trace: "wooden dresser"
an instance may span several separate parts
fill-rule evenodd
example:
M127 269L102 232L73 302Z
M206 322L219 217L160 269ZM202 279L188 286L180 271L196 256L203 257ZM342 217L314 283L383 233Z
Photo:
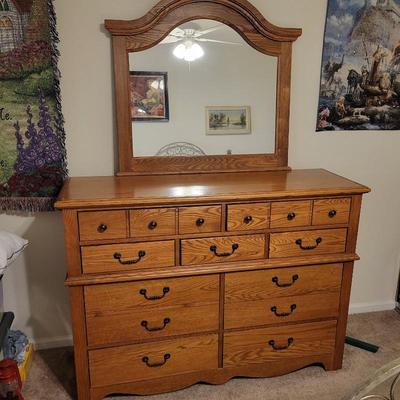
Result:
M327 371L341 368L354 260L359 259L355 252L362 194L369 192L368 188L324 170L294 170L265 172L153 176L71 178L64 187L55 206L63 211L68 272L66 283L70 293L79 399L101 399L111 393L152 394L179 389L198 382L223 383L235 376L268 377L283 374L315 363L322 364Z

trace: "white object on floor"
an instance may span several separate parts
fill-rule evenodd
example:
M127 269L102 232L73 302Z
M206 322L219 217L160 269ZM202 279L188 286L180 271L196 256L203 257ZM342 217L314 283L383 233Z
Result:
M0 230L0 275L3 275L5 270L23 251L27 246L29 244L28 240L22 238L12 233L5 231Z

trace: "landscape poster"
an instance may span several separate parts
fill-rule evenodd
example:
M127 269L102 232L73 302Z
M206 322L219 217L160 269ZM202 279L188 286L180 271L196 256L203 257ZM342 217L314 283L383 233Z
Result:
M400 0L328 0L328 4L323 53L317 124L317 131L340 130L400 130Z

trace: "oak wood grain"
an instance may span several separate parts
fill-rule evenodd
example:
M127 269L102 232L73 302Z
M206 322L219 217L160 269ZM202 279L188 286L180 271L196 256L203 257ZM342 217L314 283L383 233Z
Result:
M172 235L176 233L176 208L157 208L155 209L146 209L132 210L129 212L130 224L130 232L132 237L147 237L165 235Z
M242 204L228 205L227 212L227 230L232 232L237 231L264 230L269 227L270 211L270 203L254 203L248 204Z
M221 219L222 209L221 205L213 206L185 207L180 207L178 211L179 213L179 234L191 234L202 233L219 232L221 229Z
M315 225L341 224L349 222L351 198L342 198L340 199L331 199L315 200L313 208L313 215L312 224Z
M306 226L311 224L312 207L312 201L300 201L278 202L273 202L271 206L271 228L294 227L302 226Z
M84 273L110 273L130 270L135 269L156 268L170 267L175 265L175 245L173 240L165 241L123 244L92 246L85 246L81 248L82 256L82 268ZM123 263L135 262L132 264L123 264Z

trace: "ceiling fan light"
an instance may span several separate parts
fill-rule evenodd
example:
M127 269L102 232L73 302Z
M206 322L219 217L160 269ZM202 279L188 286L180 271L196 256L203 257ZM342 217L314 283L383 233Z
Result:
M204 56L204 50L199 45L195 43L196 44L191 44L190 47L186 47L186 53L184 57L184 60L190 62L194 61Z
M178 58L179 59L184 59L186 54L186 46L183 44L179 44L174 50L173 52L174 56Z

